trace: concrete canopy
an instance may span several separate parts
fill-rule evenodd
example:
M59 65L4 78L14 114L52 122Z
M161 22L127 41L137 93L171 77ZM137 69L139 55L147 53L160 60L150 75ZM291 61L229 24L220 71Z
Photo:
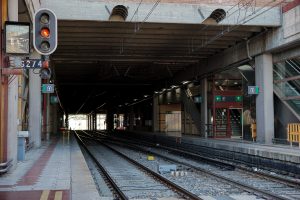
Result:
M135 99L139 99L145 95L152 95L154 91L166 86L166 81L170 79L177 74L188 71L190 67L194 67L226 49L246 40L262 31L264 27L256 26L245 26L189 24L144 23L120 22L85 21L70 20L59 20L58 35L59 46L51 59L54 65L55 77L57 81L60 95L64 105L69 108L68 113L76 113L85 102L89 102L79 112L89 112L104 103L109 103L115 106L123 105L131 102Z

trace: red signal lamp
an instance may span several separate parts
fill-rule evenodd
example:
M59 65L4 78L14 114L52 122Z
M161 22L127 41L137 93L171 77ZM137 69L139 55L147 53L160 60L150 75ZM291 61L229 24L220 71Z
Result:
M50 36L50 32L49 28L45 28L47 27L43 28L42 28L40 32L40 35L44 38L49 38Z

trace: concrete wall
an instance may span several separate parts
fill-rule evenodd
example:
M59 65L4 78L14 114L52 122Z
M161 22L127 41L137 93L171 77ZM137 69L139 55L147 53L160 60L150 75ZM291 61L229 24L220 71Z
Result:
M29 15L32 21L35 12L40 8L41 0L26 0L24 1L28 10Z
M234 7L232 6L228 6L229 1L219 1L213 5L211 1L186 1L186 3L179 1L164 1L163 3L159 3L147 20L147 22L169 23L186 23L199 24L210 15L213 10L221 8L228 12L228 17L221 23L228 24L235 24L238 22L242 22L245 16L250 16L253 11L257 11L257 14L264 10L268 9L267 7L262 9L253 4L248 7L244 7L240 4ZM70 0L44 0L42 3L42 7L49 8L53 10L57 15L59 19L86 20L99 20L107 21L114 6L122 4L128 7L128 16L126 21L144 21L149 12L153 7L155 1L146 1L141 4L137 12L136 11L140 1L123 1L121 4L120 1L92 1ZM246 23L248 25L275 26L281 25L280 7L275 7L264 13L251 20ZM263 3L259 5L267 5Z
M221 70L226 67L236 64L243 61L253 60L254 57L261 54L265 52L272 53L274 62L278 62L286 59L300 56L300 46L299 48L300 40L300 4L290 10L284 12L282 16L282 26L279 28L270 28L264 33L258 36L249 39L248 43L249 47L249 55L247 49L247 41L237 44L232 47L227 49L222 52L202 61L198 65L190 67L190 69L179 73L174 76L170 82L173 83L180 82L180 81L193 79L197 77L200 77L208 73L211 73L217 70Z
M285 103L281 100L274 94L274 109L275 121L275 138L278 139L286 139L287 137L287 124L290 123L299 123L299 121L293 114L289 109Z

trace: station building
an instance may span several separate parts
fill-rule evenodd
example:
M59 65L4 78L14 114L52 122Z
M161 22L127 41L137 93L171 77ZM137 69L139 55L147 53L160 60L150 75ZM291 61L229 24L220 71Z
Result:
M260 145L287 144L287 125L300 122L300 0L284 1L253 0L233 1L183 1L167 0L159 2L149 0L142 2L133 0L119 1L41 0L1 0L1 24L4 31L6 21L29 23L32 29L35 12L41 8L51 9L56 15L58 20L58 47L50 57L51 79L42 79L38 69L28 69L20 68L21 60L42 59L30 44L29 54L21 55L7 52L5 38L2 30L0 92L1 96L0 113L1 136L0 141L0 163L12 163L12 169L17 166L18 156L18 141L20 133L27 132L26 141L27 148L39 148L42 142L60 134L60 128L70 128L72 118L82 114L86 122L83 126L90 130L105 129L109 131L120 130L143 133L153 133L178 138L191 135L211 141L218 140L227 140L243 142L250 141ZM55 84L54 93L48 94L41 93L41 84ZM256 126L256 138L251 134Z

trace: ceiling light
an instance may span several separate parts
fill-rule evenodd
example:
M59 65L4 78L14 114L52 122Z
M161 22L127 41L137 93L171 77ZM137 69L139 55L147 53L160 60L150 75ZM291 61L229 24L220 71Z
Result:
M181 83L184 85L190 83L190 81L182 81Z

